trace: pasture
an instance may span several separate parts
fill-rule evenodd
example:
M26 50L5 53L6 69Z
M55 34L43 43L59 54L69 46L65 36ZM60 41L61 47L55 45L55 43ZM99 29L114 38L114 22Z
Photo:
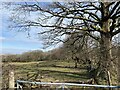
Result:
M15 79L33 80L36 80L44 82L58 82L73 81L83 81L88 79L87 75L86 70L83 66L83 68L79 67L78 68L74 68L74 63L72 62L63 61L59 60L55 61L57 60L49 60L47 61L32 62L28 62L20 63L21 62L10 63L10 64L15 66Z
M14 69L15 77L15 81L18 80L32 81L43 82L63 83L67 82L67 83L71 82L74 83L79 82L83 81L82 82L86 81L90 79L87 72L86 66L79 64L78 63L78 68L74 68L74 62L72 61L54 60L44 60L46 61L32 62L17 62L3 63L3 72L6 72L2 74L4 75L3 76L2 78L4 83L2 84L4 88L7 88L8 84L8 72L10 68ZM72 88L79 88L76 86L69 86ZM84 87L78 87L82 89ZM27 86L29 86L28 83ZM99 90L99 88L97 89Z
M7 63L3 63L3 72L5 72L7 72L2 74L4 74L3 77L3 82L6 82L2 84L7 84L3 87L7 86L8 75L7 71L8 72L10 68L13 68L14 70L15 76L15 80L26 80L31 81L48 82L74 82L85 81L89 79L87 75L87 73L85 67L80 65L79 63L78 68L74 68L74 63L73 61L69 61L65 60L67 61L57 60L44 60L46 61L32 62L15 62ZM5 68L5 71L4 70Z

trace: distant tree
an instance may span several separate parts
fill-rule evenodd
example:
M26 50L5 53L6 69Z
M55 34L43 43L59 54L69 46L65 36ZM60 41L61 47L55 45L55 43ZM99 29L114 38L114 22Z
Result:
M16 62L17 60L18 55L14 55L11 54L7 55L3 55L2 61L5 62Z
M25 52L21 54L13 54L7 55L3 55L2 61L5 62L26 62L35 61L39 61L43 60L47 57L46 53L40 50L33 50L35 51L31 51Z
M73 61L74 59L74 64L75 68L77 68L77 64L79 63L83 63L84 62L85 63L88 58L89 58L87 54L88 54L86 51L87 49L88 51L87 47L85 47L87 43L86 44L87 40L87 36L86 36L82 34L81 33L81 37L77 37L79 36L76 34L75 34L68 36L66 39L64 45L63 43L63 47L68 54L67 55L66 53L67 57L71 57L72 59ZM84 53L86 52L86 54Z
M32 51L26 52L20 55L22 56L20 57L21 61L39 61L43 60L44 56L44 52L39 50L36 50Z

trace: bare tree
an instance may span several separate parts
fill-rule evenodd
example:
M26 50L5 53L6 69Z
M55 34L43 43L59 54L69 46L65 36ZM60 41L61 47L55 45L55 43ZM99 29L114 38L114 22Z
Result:
M79 36L78 38L78 34L73 34L67 37L64 44L63 43L63 48L67 49L66 50L67 53L68 51L67 57L71 57L72 59L73 61L74 59L75 64L74 62L74 67L77 68L77 64L80 63L82 64L83 62L85 64L89 57L88 53L87 49L88 51L87 45L88 39L87 41L88 37L89 36L87 36L82 33L81 34L80 38Z
M38 2L34 3L23 3L20 5L18 5L17 10L19 12L21 11L25 13L26 12L30 14L31 13L36 12L40 13L36 21L36 19L30 19L30 15L29 18L25 18L23 15L21 18L22 13L19 13L15 12L16 18L15 17L12 17L12 19L17 28L21 28L25 30L31 27L45 27L43 28L47 30L41 30L39 34L42 35L44 35L44 39L47 41L44 43L51 44L56 44L62 41L63 43L64 41L64 37L65 35L69 35L76 34L77 32L78 37L80 37L82 32L88 36L89 36L94 39L99 43L101 54L99 64L99 69L103 71L105 71L106 74L104 75L108 76L108 82L109 86L111 82L110 77L110 76L113 76L108 73L111 73L112 63L112 56L111 52L112 42L112 38L120 32L120 1L116 2L65 2L60 2L44 3L42 6L42 4Z

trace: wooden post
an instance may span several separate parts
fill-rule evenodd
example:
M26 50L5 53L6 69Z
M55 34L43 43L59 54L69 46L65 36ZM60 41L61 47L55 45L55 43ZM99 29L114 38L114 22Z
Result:
M14 70L10 70L9 73L9 89L14 89L15 82L14 79Z
M112 82L111 84L112 80L111 82L110 72L108 71L107 71L108 77L108 85L111 86ZM112 88L109 88L109 90L112 90Z
M111 84L111 80L110 73L111 72L107 71L108 77L108 84L110 87Z

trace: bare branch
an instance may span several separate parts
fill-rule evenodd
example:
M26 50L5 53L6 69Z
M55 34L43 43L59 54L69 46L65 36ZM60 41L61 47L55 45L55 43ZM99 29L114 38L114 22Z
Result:
M111 15L115 12L117 7L120 5L120 1L118 1L115 6L114 6L110 12L109 16L108 17L108 18L112 16Z
M113 36L119 33L120 33L120 29L117 30L112 33Z

